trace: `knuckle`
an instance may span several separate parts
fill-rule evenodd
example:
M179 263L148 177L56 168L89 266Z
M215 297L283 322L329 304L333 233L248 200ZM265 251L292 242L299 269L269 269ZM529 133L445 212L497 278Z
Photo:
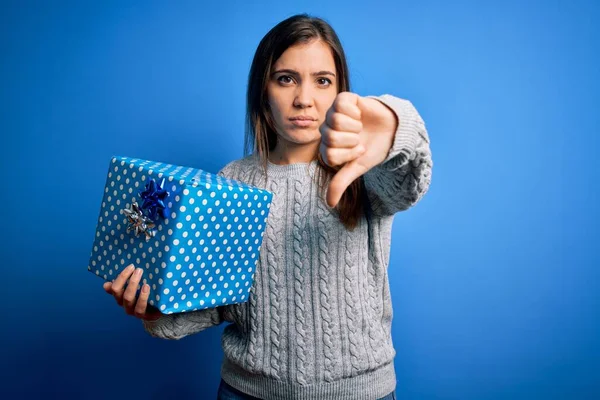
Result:
M337 112L331 115L331 124L333 129L338 130L342 127L342 123L343 117L341 113Z
M327 144L328 148L334 148L338 146L338 141L339 143L338 137L334 134L333 134L328 137Z
M328 150L327 158L330 165L334 166L339 165L339 154L336 152L332 150L330 150L329 152Z
M117 280L118 279L119 279L123 281L127 280L127 278L131 275L132 271L130 269L126 268L119 273Z
M135 305L135 309L143 312L146 308L146 300L147 299L139 298Z
M345 92L340 92L336 98L339 104L346 102L351 98L352 95L353 94L347 91L343 91Z
M336 108L336 111L345 114L347 114L352 107L352 103L350 97L351 96L343 96Z
M135 299L133 295L129 294L125 294L123 297L123 300L125 304L131 304L134 300Z
M360 132L363 130L363 125L362 121L357 121L357 131Z
M146 302L142 300L139 300L136 305L134 310L134 314L139 318L145 315L147 307L146 306Z
M140 293L138 298L137 303L146 304L147 301L149 296L148 297L148 293L144 293L144 290L140 290Z
M112 286L111 289L113 294L115 294L119 293L123 291L123 283L117 280Z
M327 148L325 152L325 155L328 160L331 161L334 159L335 155L335 154L332 148Z

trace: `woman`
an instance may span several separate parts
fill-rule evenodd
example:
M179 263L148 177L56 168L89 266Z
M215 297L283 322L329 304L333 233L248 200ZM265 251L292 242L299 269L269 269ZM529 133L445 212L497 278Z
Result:
M350 92L347 64L341 44L333 29L324 20L303 14L286 19L273 28L260 42L252 64L248 83L246 149L244 158L229 163L218 174L269 190L274 194L249 302L193 312L163 315L147 306L148 288L145 284L138 298L136 292L142 272L132 275L133 266L121 273L115 281L105 283L105 288L129 314L142 319L145 328L151 335L166 339L179 339L227 321L221 341L225 355L221 371L220 399L394 399L396 382L391 331L392 311L387 271L394 214L415 205L429 189L432 164L428 133L419 114L409 101L388 95L363 97Z

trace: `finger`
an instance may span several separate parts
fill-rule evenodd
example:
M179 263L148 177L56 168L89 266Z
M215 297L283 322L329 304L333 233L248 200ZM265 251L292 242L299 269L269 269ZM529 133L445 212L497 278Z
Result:
M117 300L120 306L121 304L122 298L125 285L127 281L131 275L134 270L134 266L135 265L131 264L123 270L112 283L111 289L113 294Z
M357 146L360 142L360 138L358 134L350 132L340 131L335 130L325 125L321 131L322 136L320 141L328 147L337 148L351 148Z
M149 296L149 284L144 284L141 291L136 303L134 311L134 315L138 318L142 318L145 316L147 309L147 303Z
M332 107L336 111L346 115L356 120L361 120L361 112L358 106L360 96L358 94L350 92L342 92L337 95Z
M327 147L323 144L321 144L320 147L321 156L326 164L333 167L345 164L349 162L354 160L364 154L365 150L364 146L360 145L360 144L350 149L344 148L335 148Z
M108 281L104 283L103 286L104 289L107 293L112 295L113 294L112 289L112 282Z
M142 268L137 268L129 280L127 287L123 295L123 305L127 314L132 315L135 306L137 290L139 284L142 276Z
M355 161L352 161L347 164L335 174L329 184L327 195L327 203L330 207L334 207L337 205L343 194L350 184L366 172L362 166Z
M332 130L346 132L359 133L363 130L363 125L360 119L353 118L353 117L343 112L332 112L326 114L326 123Z

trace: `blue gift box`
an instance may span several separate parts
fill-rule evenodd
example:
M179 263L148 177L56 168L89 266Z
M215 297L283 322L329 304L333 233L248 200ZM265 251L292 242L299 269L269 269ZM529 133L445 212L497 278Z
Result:
M143 268L142 282L150 284L149 303L165 314L198 310L247 301L259 255L273 194L268 191L198 169L127 157L113 157L110 163L89 263L88 270L106 280L114 280L123 269L130 264Z

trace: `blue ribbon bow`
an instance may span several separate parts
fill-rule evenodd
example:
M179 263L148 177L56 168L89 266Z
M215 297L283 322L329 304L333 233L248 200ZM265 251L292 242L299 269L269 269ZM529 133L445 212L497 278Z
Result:
M169 193L163 189L164 181L164 177L160 185L154 179L150 179L146 186L145 190L139 194L143 201L141 208L148 211L148 217L155 222L158 215L159 215L167 219L169 210L165 203L165 200Z

